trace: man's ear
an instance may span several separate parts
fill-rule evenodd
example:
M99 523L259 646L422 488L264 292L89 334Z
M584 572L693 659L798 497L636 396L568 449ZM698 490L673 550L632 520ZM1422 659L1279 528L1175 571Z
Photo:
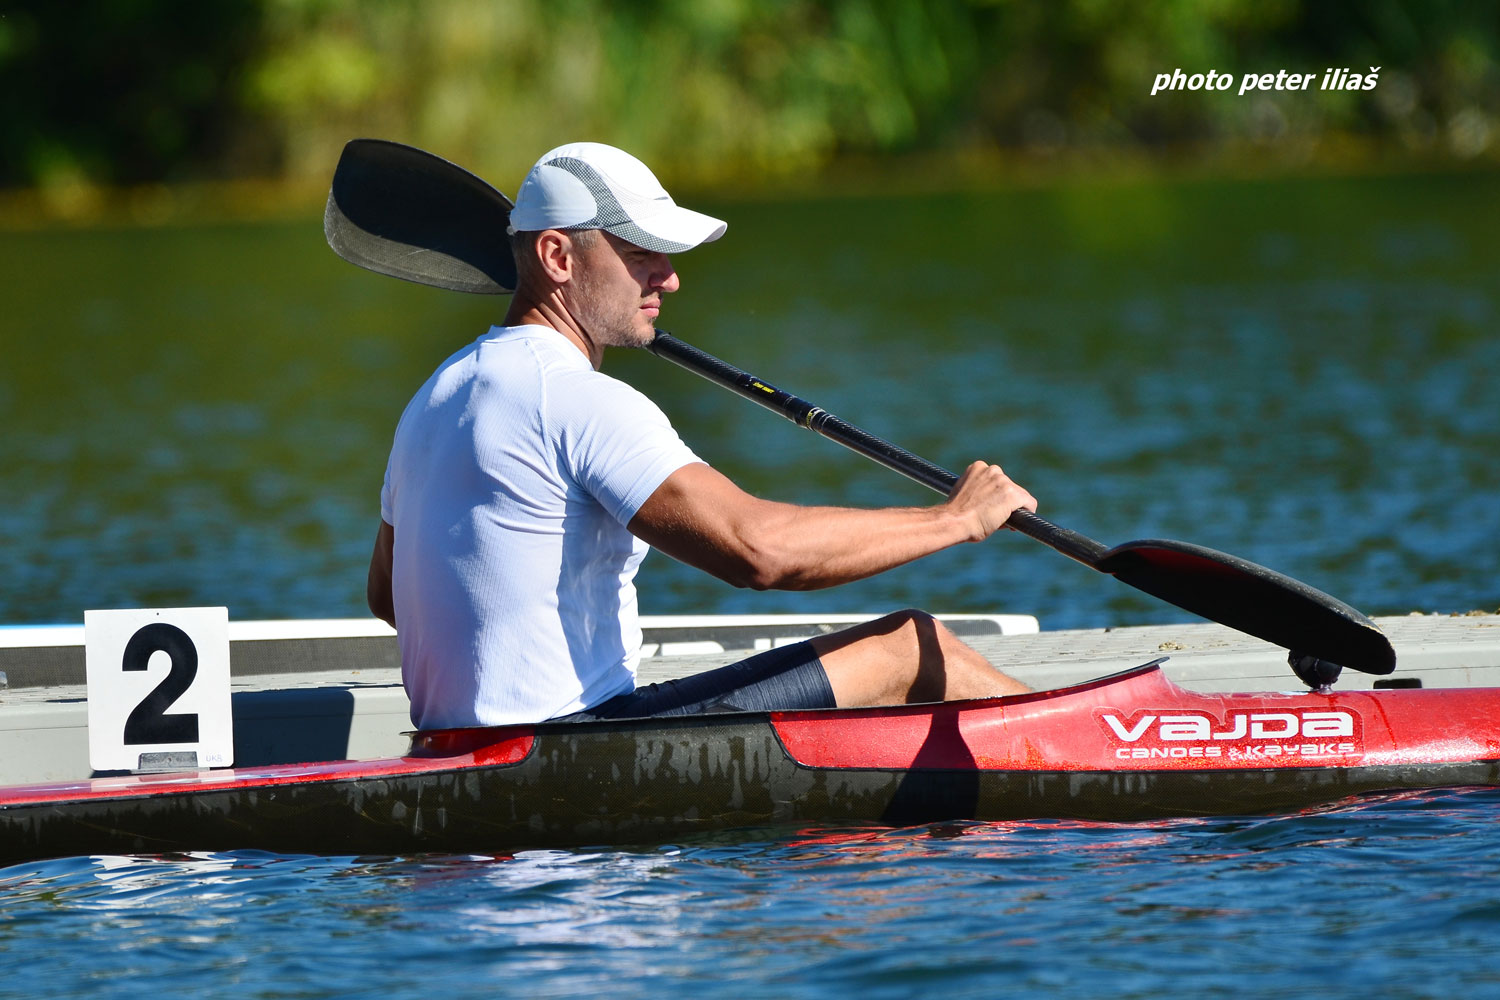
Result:
M564 284L571 280L577 264L577 248L572 239L563 231L548 229L538 234L535 248L542 271L554 284Z

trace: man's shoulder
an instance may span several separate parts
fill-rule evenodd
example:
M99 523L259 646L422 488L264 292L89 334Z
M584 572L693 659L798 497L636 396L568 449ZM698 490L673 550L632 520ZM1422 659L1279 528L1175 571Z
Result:
M485 334L459 352L456 357L470 357L477 373L490 377L528 376L533 373L548 380L560 380L586 383L605 379L614 380L593 369L585 356L559 333L542 326L520 326L516 327L493 327Z
M593 367L585 357L559 334L544 327L495 327L449 359L454 378L470 383L467 391L477 398L502 397L508 410L518 406L540 410L544 424L576 426L602 420L609 422L645 419L667 424L666 417L652 400L632 385Z
M628 422L642 418L665 421L665 417L656 403L634 386L604 372L589 367L583 370L573 369L548 371L545 381L547 405L560 417L566 419L587 419L598 418Z

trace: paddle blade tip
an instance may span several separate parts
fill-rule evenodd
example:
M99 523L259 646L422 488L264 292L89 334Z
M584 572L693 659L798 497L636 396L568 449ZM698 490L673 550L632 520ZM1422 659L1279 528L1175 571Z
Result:
M1286 648L1365 673L1383 675L1395 670L1396 654L1388 639L1375 623L1353 607L1299 581L1239 557L1189 543L1156 539L1127 543L1110 550L1095 566L1125 583L1200 616Z
M367 270L434 287L476 294L506 294L516 287L516 271L506 231L511 203L505 196L469 171L423 150L387 140L360 138L347 142L334 173L324 217L325 240L340 257Z

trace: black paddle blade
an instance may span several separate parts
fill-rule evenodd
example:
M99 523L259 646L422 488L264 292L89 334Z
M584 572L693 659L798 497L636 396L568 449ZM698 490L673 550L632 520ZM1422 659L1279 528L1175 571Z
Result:
M501 294L515 290L516 272L506 231L511 202L483 180L456 165L417 148L385 140L356 139L347 143L337 166L325 212L325 235L330 246L344 259L372 271L439 288L470 293Z
M1384 633L1359 611L1299 581L1233 555L1187 543L1168 540L1146 540L1127 543L1109 550L1095 567L1128 584L1193 613L1301 653L1372 674L1389 674L1395 669L1395 653Z

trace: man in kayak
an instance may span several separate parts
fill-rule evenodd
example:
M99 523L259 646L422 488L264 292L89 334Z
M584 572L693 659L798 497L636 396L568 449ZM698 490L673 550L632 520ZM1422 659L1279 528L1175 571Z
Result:
M676 205L645 164L619 149L595 143L573 143L546 153L524 180L509 219L519 279L505 321L445 361L411 400L398 424L382 492L382 517L367 582L371 611L397 628L413 721L421 729L579 719L672 715L717 710L774 710L964 699L1025 691L928 614L908 610L694 676L636 688L640 641L634 576L650 545L740 588L801 590L834 586L873 575L956 544L986 539L1018 508L1035 510L1035 500L997 466L977 461L966 470L946 501L930 507L869 510L797 506L751 497L687 449L659 408L635 389L600 372L605 348L648 345L664 296L680 287L669 256L721 237L727 224Z

